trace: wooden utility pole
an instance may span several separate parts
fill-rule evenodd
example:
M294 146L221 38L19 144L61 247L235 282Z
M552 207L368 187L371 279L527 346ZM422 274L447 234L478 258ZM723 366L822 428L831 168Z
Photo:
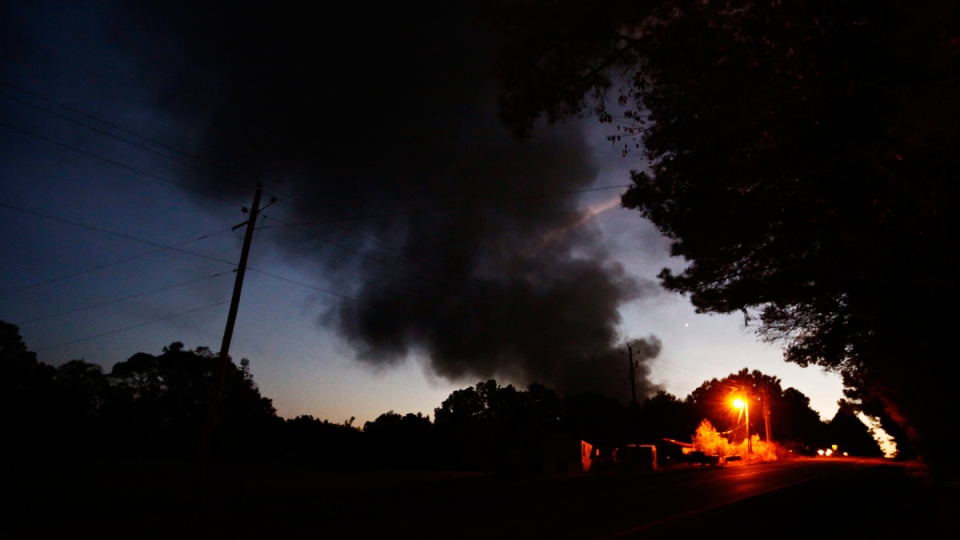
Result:
M752 456L753 451L752 442L750 435L750 427L749 406L750 396L745 391L745 420L746 428L747 448L748 456Z
M637 406L636 385L635 384L636 379L635 374L635 368L636 366L633 359L632 345L628 343L628 354L630 366L630 378L632 393L632 404L635 409Z
M228 365L230 364L229 352L236 319L249 252L258 215L261 196L261 187L258 183L255 192L252 208L249 212L248 220L233 227L233 231L246 225L246 229L229 312L218 360L219 368L211 390L210 401L208 407L207 424L201 448L201 462L204 469L207 467L212 449L213 438ZM244 207L244 213L249 211Z
M762 390L763 407L763 411L765 426L766 442L769 443L772 441L771 425L770 420L770 410L767 390L765 386Z
M229 351L237 315L249 252L259 211L259 206L262 194L260 185L258 183L255 193L252 208L249 213L249 219L245 222L235 226L233 230L246 225L245 235L235 281L234 289L219 357L221 362L220 384L221 388L226 366L229 361Z

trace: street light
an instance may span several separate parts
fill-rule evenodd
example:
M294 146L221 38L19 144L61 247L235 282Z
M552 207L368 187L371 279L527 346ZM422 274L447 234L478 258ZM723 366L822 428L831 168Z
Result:
M748 401L740 398L736 398L733 402L734 407L739 409L743 409L745 413L746 431L746 435L748 455L752 455L752 441L750 437L749 426L749 405Z

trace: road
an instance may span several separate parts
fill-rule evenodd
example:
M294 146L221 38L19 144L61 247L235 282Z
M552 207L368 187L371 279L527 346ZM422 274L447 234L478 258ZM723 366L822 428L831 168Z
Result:
M769 464L733 464L720 468L682 467L654 473L624 473L620 471L518 480L479 477L438 480L415 475L395 478L382 474L332 476L306 474L301 471L234 471L212 481L213 489L197 489L197 484L168 471L149 478L127 474L93 486L89 481L64 481L61 474L55 491L41 486L34 495L19 489L14 502L21 510L20 530L32 537L62 537L83 534L123 536L234 538L454 538L458 540L501 538L607 539L725 537L766 534L828 538L927 538L940 536L939 528L950 525L960 507L957 484L939 483L911 474L907 467L887 462L849 459L801 459Z
M355 537L381 537L394 534L424 538L620 538L691 538L699 536L734 536L738 533L808 535L819 537L869 537L930 538L944 508L931 487L909 475L903 467L875 461L839 460L799 460L783 463L680 470L648 475L612 475L514 485L467 494L451 494L448 501L433 500L433 507L422 508L426 515L416 520L398 514L389 522L371 522L343 532Z

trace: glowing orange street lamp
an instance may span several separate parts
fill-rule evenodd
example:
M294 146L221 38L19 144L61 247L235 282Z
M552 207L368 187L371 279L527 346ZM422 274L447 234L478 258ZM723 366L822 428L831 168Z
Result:
M747 443L748 455L752 455L752 441L750 437L749 426L749 406L748 402L740 398L736 398L733 402L734 407L739 409L743 409L745 413L746 431L746 437Z

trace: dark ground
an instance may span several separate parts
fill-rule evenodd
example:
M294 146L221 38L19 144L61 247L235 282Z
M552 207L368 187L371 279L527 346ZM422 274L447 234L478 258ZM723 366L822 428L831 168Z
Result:
M393 536L416 538L687 538L695 535L732 536L745 532L826 538L927 538L942 535L960 509L960 485L935 481L907 465L839 458L708 468L682 466L654 473L608 471L601 473L511 479L467 473L361 473L343 474L236 467L201 476L177 466L119 466L107 469L76 469L61 465L9 470L2 494L7 516L3 528L18 538L93 536L248 538L283 537L374 538Z

